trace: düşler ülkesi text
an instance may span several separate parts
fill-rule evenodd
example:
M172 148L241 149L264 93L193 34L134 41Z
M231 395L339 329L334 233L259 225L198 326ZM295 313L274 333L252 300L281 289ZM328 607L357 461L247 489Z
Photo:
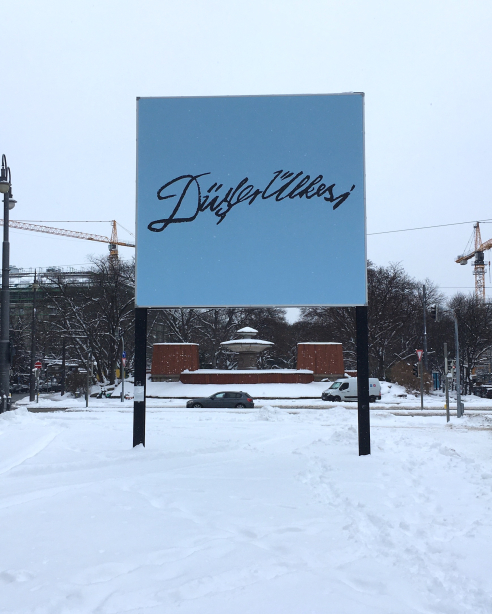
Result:
M219 218L217 224L221 223L235 206L241 203L247 203L251 205L258 198L265 200L273 198L278 202L288 199L302 199L323 198L326 202L333 203L333 210L337 209L350 195L355 188L353 184L349 191L338 195L334 194L335 184L327 185L323 181L323 175L319 175L313 179L302 171L296 173L280 170L273 173L273 178L263 190L254 187L247 176L239 182L235 188L230 187L224 196L220 196L219 191L223 188L223 184L213 183L204 193L200 185L199 179L211 174L210 172L196 175L183 175L175 178L163 185L157 192L157 199L164 200L178 197L177 202L171 214L166 218L153 221L148 225L148 229L154 232L161 232L171 224L190 222L196 219L199 213L209 210ZM197 204L195 213L189 217L176 217L185 197L192 187L196 189ZM178 193L167 193L170 191Z

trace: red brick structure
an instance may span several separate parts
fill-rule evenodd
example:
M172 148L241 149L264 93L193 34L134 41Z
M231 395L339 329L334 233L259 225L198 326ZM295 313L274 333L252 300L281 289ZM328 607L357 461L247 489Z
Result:
M325 378L336 379L344 376L344 367L342 347L342 343L326 342L306 342L298 344L297 369L307 369L313 371L315 381L319 381Z
M161 381L178 380L181 372L186 370L193 371L199 369L199 357L198 344L188 343L155 343L153 347L151 374L152 381Z
M192 372L182 372L179 379L182 383L189 384L219 384L223 385L234 384L244 384L283 383L309 383L313 381L313 371L284 370L227 370L223 371L215 370L200 370Z
M297 370L226 370L228 371L199 369L199 349L198 344L188 343L154 343L151 372L152 381L179 381L183 383L206 384L219 384L223 385L234 384L293 383L308 383L326 378L335 379L344 375L342 344L338 343L307 342L298 344Z

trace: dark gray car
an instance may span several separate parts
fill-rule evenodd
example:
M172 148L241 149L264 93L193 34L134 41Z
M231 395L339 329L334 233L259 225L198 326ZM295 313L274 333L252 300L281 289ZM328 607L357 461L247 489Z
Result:
M254 408L254 403L252 398L247 392L234 392L219 392L210 396L210 397L192 399L187 402L186 407L202 408L202 407L206 408L210 407L215 408Z

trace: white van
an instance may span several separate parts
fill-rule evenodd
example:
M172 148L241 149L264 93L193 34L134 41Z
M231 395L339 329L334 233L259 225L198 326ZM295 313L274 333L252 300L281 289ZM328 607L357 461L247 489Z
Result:
M322 400L327 401L357 401L357 377L351 377L336 380L329 388L322 393ZM377 400L381 400L381 388L379 380L375 378L369 378L369 401L374 402Z

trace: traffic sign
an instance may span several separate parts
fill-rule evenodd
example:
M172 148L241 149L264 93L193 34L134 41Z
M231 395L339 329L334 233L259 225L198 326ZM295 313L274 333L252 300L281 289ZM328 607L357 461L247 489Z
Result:
M126 359L124 356L122 359L122 364L124 368L126 365Z
M126 353L124 350L122 353L122 358L126 359Z
M35 369L41 369L42 367L42 363L39 361L37 361L34 366Z
M418 360L420 361L422 360L423 350L416 350L417 356L418 356Z

